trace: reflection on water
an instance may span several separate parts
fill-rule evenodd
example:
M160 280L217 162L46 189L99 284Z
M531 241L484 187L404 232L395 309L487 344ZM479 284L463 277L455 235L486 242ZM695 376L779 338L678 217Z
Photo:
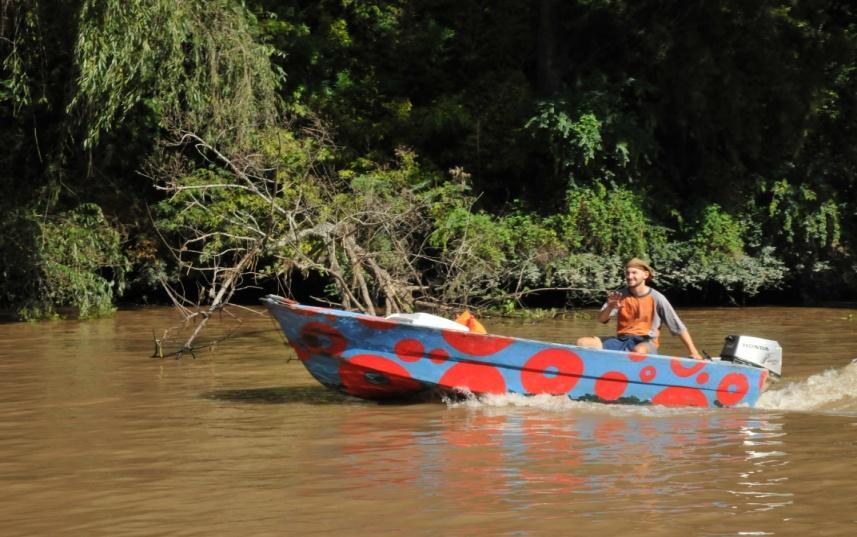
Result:
M203 394L204 397L223 401L278 404L291 403L328 404L341 405L350 399L346 396L319 385L315 386L292 386L245 389L219 390Z
M168 325L166 309L119 313L116 318L88 323L0 324L0 490L2 535L335 535L550 535L598 532L613 535L852 535L857 528L852 502L857 490L851 467L857 453L857 365L850 365L854 330L840 310L692 310L681 313L702 348L715 349L725 333L742 333L779 340L785 350L784 379L763 397L761 408L700 410L598 405L549 396L495 396L444 403L374 404L342 396L315 384L264 319L248 321L237 337L194 359L150 360L152 330ZM487 320L493 332L565 342L594 330L610 330L580 318L531 324ZM677 355L682 348L666 336L666 352Z
M523 519L538 534L554 534L573 520L577 529L620 531L629 529L629 516L638 530L655 532L663 524L689 528L712 523L712 531L739 517L780 519L775 511L792 506L797 493L787 470L791 462L782 415L751 414L745 411L663 412L647 408L633 411L598 408L594 405L569 405L561 412L549 396L540 396L550 411L533 401L492 402L454 408L433 419L423 420L412 414L397 421L404 427L389 427L385 416L379 417L375 408L353 409L332 433L338 440L334 449L325 452L325 471L338 476L339 500L356 503L426 501L459 521L464 529L476 531L489 517L495 530L512 534ZM299 490L303 498L324 495L313 482ZM310 527L317 518L310 516L298 520ZM494 517L513 512L516 517ZM327 439L332 431L318 432Z

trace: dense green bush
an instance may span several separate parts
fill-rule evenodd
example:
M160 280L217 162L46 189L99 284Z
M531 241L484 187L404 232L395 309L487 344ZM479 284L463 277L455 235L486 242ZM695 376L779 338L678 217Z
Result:
M0 290L0 300L5 306L14 310L21 319L36 320L68 315L79 318L99 317L114 311L114 299L123 292L125 275L130 266L122 253L119 233L108 224L97 205L85 204L72 210L47 218L27 211L5 215L4 229L8 230L0 240L0 249L6 262Z
M744 216L734 217L717 205L708 205L680 231L689 237L680 241L682 233L655 225L645 212L643 198L627 189L596 184L587 188L577 188L569 191L565 212L545 219L519 209L503 217L471 212L467 206L460 205L441 215L432 237L438 247L468 244L466 262L470 269L460 273L459 292L488 302L523 296L535 289L556 289L564 294L569 304L601 302L608 291L623 285L622 267L625 260L635 256L651 259L656 269L656 286L662 290L679 293L690 291L696 296L717 302L728 301L741 302L764 291L781 288L788 272L773 247L760 245L760 223L750 223Z
M741 302L758 294L762 291L778 289L782 286L787 272L783 261L775 256L773 247L762 248L755 256L742 253L732 256L712 256L710 251L703 245L690 242L669 242L652 254L652 261L657 273L656 284L658 288L680 293L694 290L693 296L699 296L712 302L719 303L724 301Z
M571 251L581 251L609 256L630 257L642 255L664 242L665 230L655 225L646 214L642 196L627 188L606 185L599 182L589 187L572 189L567 193L566 211L559 216L557 220L561 237Z

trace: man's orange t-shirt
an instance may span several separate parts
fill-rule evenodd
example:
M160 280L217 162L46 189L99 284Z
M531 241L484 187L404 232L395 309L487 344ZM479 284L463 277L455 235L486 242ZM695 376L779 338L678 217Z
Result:
M633 295L627 287L621 290L622 298L619 307L610 313L617 316L617 334L624 335L645 336L650 338L655 347L659 347L659 336L661 324L665 324L674 335L684 332L686 328L664 295L652 288L642 296Z

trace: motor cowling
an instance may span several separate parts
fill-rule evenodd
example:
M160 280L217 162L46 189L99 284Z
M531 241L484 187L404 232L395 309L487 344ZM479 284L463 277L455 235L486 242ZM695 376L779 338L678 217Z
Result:
M720 355L721 360L732 361L766 369L777 376L781 376L782 360L782 349L778 342L761 338L739 335L729 335L725 339L723 348Z

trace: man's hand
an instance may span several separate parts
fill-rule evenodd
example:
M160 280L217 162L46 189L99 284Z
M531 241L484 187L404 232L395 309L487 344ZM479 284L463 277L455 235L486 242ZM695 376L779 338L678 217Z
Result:
M613 291L608 297L607 301L609 309L613 309L621 306L622 299L622 293L618 291Z
M611 315L614 310L621 307L622 293L618 291L614 291L608 295L606 305L601 310L598 315L599 322L606 323L610 320Z

